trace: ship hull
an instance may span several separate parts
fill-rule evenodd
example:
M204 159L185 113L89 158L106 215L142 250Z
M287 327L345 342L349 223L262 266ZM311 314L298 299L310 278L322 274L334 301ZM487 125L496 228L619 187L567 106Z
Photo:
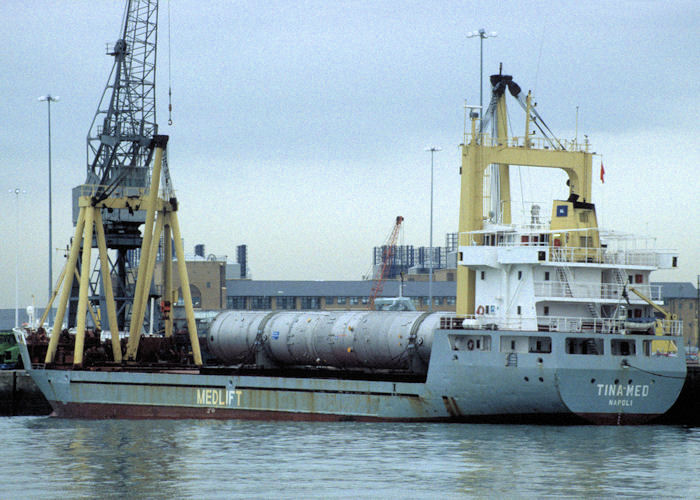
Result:
M29 372L59 417L102 419L120 418L300 420L315 421L417 421L565 423L584 421L612 425L645 423L665 413L675 402L685 379L685 364L682 357L654 356L587 356L563 354L567 333L551 335L551 352L504 352L499 347L510 341L542 336L541 332L490 332L489 350L472 350L467 339L477 335L483 338L484 331L459 331L439 330L435 332L429 368L422 378L372 374L363 379L361 373L343 377L343 370L319 375L317 371L296 370L293 376L283 376L284 370L240 374L239 370L138 370L123 368L96 368L85 370L31 368Z

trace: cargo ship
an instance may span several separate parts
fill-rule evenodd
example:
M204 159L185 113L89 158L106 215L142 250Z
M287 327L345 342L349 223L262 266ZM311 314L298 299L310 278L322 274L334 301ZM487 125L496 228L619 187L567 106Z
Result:
M542 127L544 122L510 75L492 75L492 100L482 118L473 108L466 120L462 154L456 312L402 311L222 311L205 332L208 357L204 363L194 320L177 218L178 201L158 190L161 176L169 183L162 165L167 136L154 136L151 145L153 164L150 188L127 198L133 207L146 207L144 238L128 341L115 334L104 344L85 327L89 301L81 292L74 339L64 346L52 334L43 363L32 362L23 332L16 332L25 366L49 402L55 416L85 418L228 418L345 421L467 421L592 422L602 424L640 424L664 414L675 403L687 375L680 322L664 312L659 288L651 285L650 274L656 269L677 267L678 255L672 251L651 249L628 236L600 229L591 195L593 174L590 144L551 138ZM162 235L175 246L188 322L188 335L178 341L168 312L173 295L169 265L165 265L164 336L142 335L147 285L152 278L156 246ZM542 215L540 203L529 206L526 219L513 221L508 166L559 168L568 174L568 198L553 201L549 218ZM79 198L80 213L66 269L77 266L79 252L88 263L93 223L101 259L104 247L101 210L125 207L119 195L100 197L90 193ZM509 137L505 98L510 92L525 110L525 136ZM113 298L105 295L111 331L118 332ZM68 294L65 290L57 312L56 325L62 324ZM174 261L166 243L166 262ZM529 132L539 126L542 137Z

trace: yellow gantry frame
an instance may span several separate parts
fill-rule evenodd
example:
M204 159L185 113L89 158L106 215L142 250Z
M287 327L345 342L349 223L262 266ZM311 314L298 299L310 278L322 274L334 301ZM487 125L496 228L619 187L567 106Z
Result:
M502 206L502 223L510 224L510 195L508 165L517 165L528 167L543 167L563 169L568 174L570 194L578 195L578 201L591 202L592 168L592 153L584 151L573 151L533 148L528 134L521 145L511 144L507 136L507 116L504 91L497 105L498 121L498 140L492 145L484 145L484 136L476 131L476 117L472 118L471 134L462 146L461 188L459 218L460 245L466 245L471 243L461 240L461 235L468 232L482 230L486 219L483 207L484 171L490 164L498 164L501 179L500 192ZM458 266L457 277L457 296L456 311L458 316L474 315L475 309L475 271L465 266ZM529 134L531 97L528 93L525 133Z
M55 357L62 324L70 295L74 273L68 270L76 269L79 254L82 247L82 257L79 278L80 283L74 356L74 367L82 367L85 335L85 322L88 304L93 225L96 231L101 271L105 293L105 299L115 362L122 362L122 355L104 229L101 214L102 208L126 208L135 204L145 207L147 212L135 293L132 307L126 356L126 360L135 360L138 348L159 243L161 234L165 234L165 299L173 303L171 233L174 241L192 351L195 364L201 366L202 362L184 253L175 204L160 198L158 193L163 155L168 136L156 136L153 140L154 152L153 169L149 193L141 198L110 197L96 203L91 196L80 196L79 201L79 215L67 263L59 281L59 286L63 280L53 331L45 359L45 363L52 363ZM166 336L172 335L172 315L166 322Z

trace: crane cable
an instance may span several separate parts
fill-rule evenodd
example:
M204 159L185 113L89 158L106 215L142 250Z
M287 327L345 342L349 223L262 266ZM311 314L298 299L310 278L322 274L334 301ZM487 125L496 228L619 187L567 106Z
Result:
M171 74L171 20L170 1L168 0L168 110L169 114L168 125L171 126L173 125L172 114L172 97Z

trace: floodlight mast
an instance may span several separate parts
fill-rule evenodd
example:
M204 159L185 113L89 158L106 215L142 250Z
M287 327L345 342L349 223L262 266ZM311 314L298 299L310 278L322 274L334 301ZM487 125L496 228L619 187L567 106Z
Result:
M494 31L487 33L484 28L481 28L477 31L470 32L467 34L467 38L480 37L480 108L484 109L483 108L483 39L497 37L498 33Z
M52 144L51 139L51 102L60 102L60 97L48 94L37 99L41 102L47 102L48 108L48 297L50 301L53 294L53 271L52 264L53 256L52 233L52 152L51 148ZM53 318L49 308L48 314L49 324Z

